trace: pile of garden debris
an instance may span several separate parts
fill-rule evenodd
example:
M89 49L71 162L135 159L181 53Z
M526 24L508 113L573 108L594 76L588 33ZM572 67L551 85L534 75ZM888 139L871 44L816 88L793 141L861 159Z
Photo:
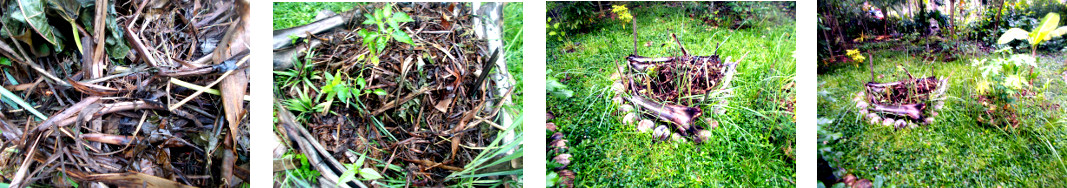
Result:
M687 136L695 134L694 141L703 142L711 135L707 129L717 127L718 122L710 118L705 119L707 127L699 127L696 123L703 110L692 106L710 106L713 113L720 114L725 113L725 106L729 103L726 99L732 95L731 81L736 70L735 68L739 61L722 61L718 55L706 56L691 56L674 34L670 34L678 44L683 56L675 57L649 58L636 55L637 44L635 28L635 52L627 58L629 66L619 66L617 71L611 78L616 81L613 86L616 96L613 100L620 105L618 110L623 116L623 122L627 124L637 123L637 129L642 132L652 130L655 138L662 140L671 139L677 141L685 141ZM646 119L640 114L644 114L675 126L676 131L670 131L666 125L656 126L652 120ZM635 113L635 105L639 110Z
M278 99L286 99L278 113L280 117L277 130L290 149L307 157L321 174L318 183L328 186L362 187L379 181L355 181L334 185L341 174L351 169L341 164L355 163L362 156L380 161L368 161L356 169L370 168L390 179L414 186L439 186L456 179L457 175L521 168L520 158L504 164L482 165L482 160L492 157L479 155L504 148L510 154L522 148L511 143L522 142L505 107L509 105L514 83L507 71L502 52L502 4L488 3L474 8L468 3L377 3L359 7L339 14L325 13L316 21L306 25L275 31L275 70L292 72L280 77L275 90ZM411 42L403 42L406 37L392 34L394 40L370 41L385 44L378 49L367 48L367 33L378 33L390 27L398 28ZM410 18L411 22L395 22L376 28L377 15L395 18L400 14ZM303 103L307 96L324 96L322 101ZM276 154L276 162L286 160ZM300 167L284 167L275 171Z
M852 99L856 104L860 116L866 118L870 124L878 124L900 128L915 128L920 124L927 125L932 123L944 105L945 93L948 87L947 79L938 79L934 76L922 78L915 78L908 72L909 78L901 81L885 83L869 82L865 84L865 90L858 93Z
M246 100L248 84L248 1L136 1L14 0L1 3L0 51L4 86L0 116L1 144L0 176L13 187L34 186L203 186L207 187L236 186L248 181L249 142Z

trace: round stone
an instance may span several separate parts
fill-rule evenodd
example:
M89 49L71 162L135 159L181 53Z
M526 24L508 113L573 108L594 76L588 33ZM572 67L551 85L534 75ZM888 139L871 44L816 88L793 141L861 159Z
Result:
M885 118L884 120L883 118L882 125L887 126L892 126L895 122L895 120L891 118Z
M642 119L642 120L638 122L637 129L639 132L647 132L651 130L655 125L653 121L646 119Z
M896 120L894 124L895 126L895 127L899 128L903 128L907 127L907 122L903 119L900 119Z
M628 104L624 104L619 107L619 113L623 114L627 114L633 111L634 109L635 108L631 105Z
M627 113L623 118L623 123L628 125L634 123L637 119L637 118L636 114L631 112L632 113Z
M867 114L866 118L867 118L870 124L879 124L881 121L882 120L881 117L874 113L869 113L871 114Z
M695 142L702 143L709 140L711 136L711 131L707 130L701 130L697 132L697 139L695 139Z
M665 140L670 137L670 132L668 128L664 125L659 125L661 126L658 126L654 129L653 134L654 138L660 140Z

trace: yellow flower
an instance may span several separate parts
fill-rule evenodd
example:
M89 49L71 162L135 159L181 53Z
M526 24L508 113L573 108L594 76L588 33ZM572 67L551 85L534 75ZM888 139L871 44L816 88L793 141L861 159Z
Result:
M850 57L855 61L858 62L862 62L866 59L858 50L854 49L852 50L846 50L846 55Z

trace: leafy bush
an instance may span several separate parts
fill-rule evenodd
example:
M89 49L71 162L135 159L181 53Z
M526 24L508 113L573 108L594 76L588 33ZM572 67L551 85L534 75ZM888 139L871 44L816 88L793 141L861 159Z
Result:
M1037 46L1043 42L1048 41L1055 37L1057 38L1067 33L1067 26L1059 27L1059 22L1060 18L1058 14L1054 13L1048 13L1042 20L1041 24L1033 29L1032 31L1027 31L1020 28L1012 28L1008 30L998 39L997 44L1005 44L1015 40L1026 40L1031 46L1032 54L1036 54Z
M999 38L999 34L1005 33L1011 28L1037 28L1041 22L1037 19L1050 13L1063 14L1067 14L1067 6L1057 1L1051 0L1035 0L1033 1L1027 1L1005 2L1002 10L998 9L998 4L993 4L981 14L983 16L968 28L974 32L971 38L972 39L981 41L989 45L997 44ZM1029 50L1033 52L1040 51L1059 51L1067 47L1067 41L1063 40L1046 41L1043 46L1036 46L1037 49L1030 49L1035 47L1022 42L1015 42L1007 43L1008 46L1019 50ZM1062 23L1065 19L1061 17L1058 21ZM998 23L997 19L998 12L1000 15Z
M401 12L393 12L391 7L385 7L375 10L373 14L365 13L364 15L366 19L363 24L373 25L377 26L377 32L372 32L362 28L358 33L363 39L363 45L369 49L370 53L370 63L376 65L379 63L378 54L383 51L387 44L391 39L395 39L400 42L406 43L410 45L414 45L412 39L399 28L400 23L415 21L405 13Z
M974 59L971 66L978 68L982 71L982 76L977 78L976 91L980 97L979 102L985 107L984 112L979 115L979 121L996 126L1009 125L1014 129L1019 123L1015 116L1015 106L1016 98L1026 92L1031 92L1029 81L1037 77L1038 74L1033 71L1032 67L1036 66L1034 57L1027 54L1016 54L1008 56L1006 51L1010 50L1006 48L998 51L996 55L990 59Z

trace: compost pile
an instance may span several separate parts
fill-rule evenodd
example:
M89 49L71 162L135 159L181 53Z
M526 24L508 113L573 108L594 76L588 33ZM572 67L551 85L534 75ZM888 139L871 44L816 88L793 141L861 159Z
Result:
M867 119L870 124L880 124L886 126L892 126L896 128L914 128L921 124L926 125L933 123L934 119L938 114L939 110L944 107L944 94L948 87L945 79L937 79L937 77L914 78L908 73L909 78L901 81L884 83L869 82L865 84L865 90L858 93L853 99L859 111L859 115Z
M720 114L725 113L726 99L733 93L730 84L738 61L722 61L718 55L704 56L693 56L688 53L675 34L670 34L678 44L683 56L673 57L651 58L636 55L637 42L635 33L635 53L626 58L629 66L620 66L612 79L616 80L613 88L616 93L615 102L620 104L618 111L624 115L623 122L627 124L637 123L637 129L642 132L652 130L655 138L662 140L671 139L677 141L685 141L687 136L694 134L693 139L698 142L706 141L711 132L705 129L717 127L717 121L709 118L705 127L698 127L695 122L704 111L693 106L710 105L713 113ZM644 114L675 126L676 130L671 132L665 125L656 126L652 120L644 119L640 114ZM635 106L642 110L635 113Z
M387 4L373 4L336 15L349 19L343 25L318 34L309 32L306 42L300 42L293 47L275 51L276 65L293 64L291 71L312 71L330 75L323 81L278 88L283 96L317 96L326 91L317 88L342 86L341 90L353 93L351 99L328 105L320 112L307 112L292 108L299 105L290 98L284 106L299 116L289 122L281 122L279 130L295 130L281 133L296 148L317 145L325 151L300 151L312 159L311 153L321 154L323 165L336 169L322 170L324 178L339 175L343 170L339 163L356 163L359 155L382 161L367 161L364 166L387 176L404 178L407 185L422 186L437 186L448 182L450 174L459 172L497 138L497 132L506 129L507 125L498 124L499 114L503 114L501 97L510 95L512 87L503 95L497 95L494 90L501 80L490 79L489 72L507 72L495 68L495 62L505 55L497 49L491 49L485 40L475 35L477 16L470 14L472 9L468 3L399 3L394 6ZM409 36L415 45L392 40L377 57L371 54L359 32L377 32L379 28L372 24L361 24L373 12L382 13L378 7L387 7L391 11L407 13L413 21L397 24ZM279 62L279 54L292 54L294 50L308 49L305 57L307 64ZM321 24L330 18L325 18L309 25L294 27L298 29ZM403 169L382 168L385 164ZM371 58L379 58L376 65ZM359 182L346 184L356 186Z
M2 2L0 50L4 86L0 116L1 144L0 176L13 187L34 186L204 186L208 187L235 186L248 181L248 128L246 100L248 84L247 69L248 39L247 28L248 4L244 1L151 1L128 2L56 0L19 0Z

